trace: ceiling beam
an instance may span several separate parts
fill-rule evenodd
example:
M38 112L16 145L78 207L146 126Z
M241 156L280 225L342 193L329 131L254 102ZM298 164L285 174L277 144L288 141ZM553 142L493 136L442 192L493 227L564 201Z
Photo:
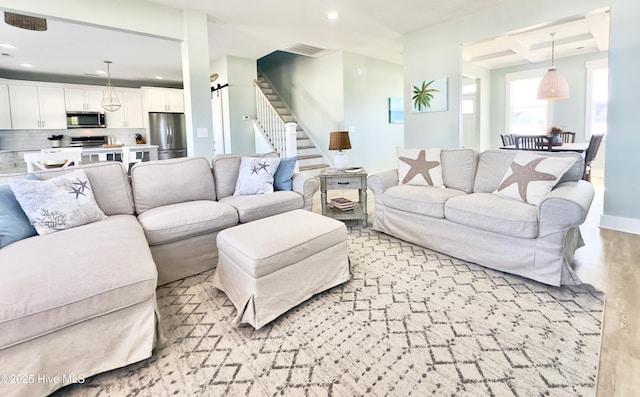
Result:
M609 12L604 13L596 13L587 15L585 18L588 27L596 43L596 45L599 51L608 51L609 45Z

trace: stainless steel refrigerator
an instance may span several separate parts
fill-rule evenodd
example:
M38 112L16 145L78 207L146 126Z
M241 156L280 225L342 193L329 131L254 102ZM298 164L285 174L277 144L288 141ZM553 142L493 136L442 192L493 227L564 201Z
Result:
M158 145L158 158L160 160L187 156L187 148L185 119L183 113L165 113L149 112L149 143L152 145Z

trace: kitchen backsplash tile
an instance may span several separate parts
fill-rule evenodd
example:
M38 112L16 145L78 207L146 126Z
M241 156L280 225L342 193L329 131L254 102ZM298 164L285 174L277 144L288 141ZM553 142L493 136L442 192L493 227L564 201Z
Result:
M52 135L63 135L61 146L69 146L71 137L82 136L92 136L101 135L112 136L114 140L126 145L135 145L135 134L139 133L146 137L145 129L86 129L68 130L0 130L0 150L36 150L52 147L52 142L46 138Z

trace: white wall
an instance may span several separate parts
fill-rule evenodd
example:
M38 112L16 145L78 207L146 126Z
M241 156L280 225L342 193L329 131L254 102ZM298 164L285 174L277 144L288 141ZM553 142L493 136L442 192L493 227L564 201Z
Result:
M388 124L388 97L402 97L402 66L350 53L338 52L318 58L312 58L283 53L275 53L259 60L259 66L287 103L303 125L329 159L333 158L334 153L328 151L329 133L333 131L348 130L351 126L350 139L353 148L347 152L351 166L363 166L370 174L397 166L396 153L396 146L404 146L403 124Z

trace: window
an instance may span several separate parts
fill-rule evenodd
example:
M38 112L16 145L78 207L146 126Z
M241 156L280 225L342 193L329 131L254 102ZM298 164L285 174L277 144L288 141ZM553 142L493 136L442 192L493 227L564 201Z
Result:
M586 108L585 137L588 141L593 133L599 134L607 132L607 116L608 94L608 66L607 59L588 62L585 64L587 72Z
M551 118L550 111L547 100L540 100L536 99L538 86L541 79L545 72L544 70L508 74L505 76L507 81L506 108L506 120L505 124L507 128L506 132L521 135L537 135L546 133L548 122Z

